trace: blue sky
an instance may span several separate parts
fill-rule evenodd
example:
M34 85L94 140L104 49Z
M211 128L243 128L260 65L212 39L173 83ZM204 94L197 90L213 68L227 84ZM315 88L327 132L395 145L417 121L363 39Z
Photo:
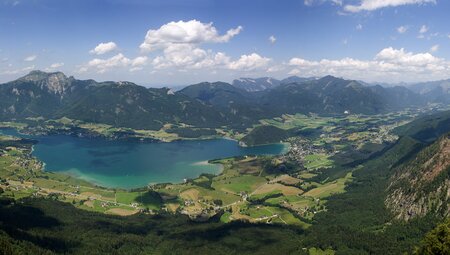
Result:
M230 81L235 78L268 76L282 78L292 75L305 76L320 76L329 74L350 79L359 79L372 82L409 82L450 78L450 18L448 14L450 1L442 0L268 0L238 0L217 1L197 0L172 1L112 0L108 1L78 0L0 0L0 83L12 80L34 69L50 71L61 71L82 79L93 78L97 80L128 80L144 85L154 86L190 84L205 81Z

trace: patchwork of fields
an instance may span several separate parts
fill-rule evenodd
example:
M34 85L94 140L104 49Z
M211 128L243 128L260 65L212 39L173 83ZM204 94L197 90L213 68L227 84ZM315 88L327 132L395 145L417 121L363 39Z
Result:
M3 147L0 159L0 173L2 196L18 199L30 196L38 197L43 196L70 203L82 209L118 215L128 215L138 213L157 213L161 211L186 214L194 220L204 220L218 215L223 222L238 220L269 223L292 224L306 228L316 213L326 209L326 199L334 194L345 192L345 187L352 179L352 172L357 165L348 164L360 158L366 158L380 150L387 144L397 138L389 132L395 127L412 118L417 113L405 111L381 116L364 116L350 115L337 118L300 115L286 115L270 120L261 120L260 125L270 125L285 130L299 130L286 140L290 145L289 153L278 156L250 156L215 160L209 163L223 164L223 172L217 176L205 174L184 183L172 184L157 184L134 190L107 189L67 175L43 171L42 163L31 157L31 144ZM107 137L127 130L115 129L107 125L90 124L64 118L47 124L60 128L78 126ZM166 126L159 131L133 130L140 137L151 137L169 141L179 138L176 134L164 132L172 127ZM26 129L28 125L19 123L2 123L3 127ZM218 134L242 137L246 134L217 129ZM13 144L17 142L15 138L2 136L0 141Z

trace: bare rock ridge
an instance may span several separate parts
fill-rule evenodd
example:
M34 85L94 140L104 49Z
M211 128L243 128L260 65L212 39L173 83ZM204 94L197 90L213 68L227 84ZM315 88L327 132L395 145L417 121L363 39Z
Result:
M68 78L64 73L60 72L47 73L40 71L32 71L27 75L19 79L20 81L29 82L33 82L42 89L47 88L51 92L55 94L63 95L70 86L73 79L73 77Z
M421 217L433 212L442 217L450 217L450 133L448 133L440 138L440 139L417 154L415 158L408 162L398 167L390 182L388 189L388 195L385 204L393 212L397 219L409 220L415 217Z

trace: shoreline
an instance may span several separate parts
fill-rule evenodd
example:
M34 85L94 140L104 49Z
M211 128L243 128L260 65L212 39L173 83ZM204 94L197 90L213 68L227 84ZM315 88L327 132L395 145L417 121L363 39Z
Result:
M183 184L183 179L177 181L163 182L148 183L147 185L143 185L134 187L126 188L116 186L112 186L101 184L101 182L97 182L95 178L90 177L83 174L77 169L72 169L61 171L54 171L46 169L46 163L34 155L35 149L33 144L30 151L30 155L35 158L43 164L41 170L44 172L56 173L61 174L84 181L88 182L93 185L102 188L111 190L112 189L120 189L129 191L135 189L139 189L146 188L150 185L155 184L161 184L165 183L170 184ZM191 163L191 165L196 166L206 166L217 167L217 171L213 173L215 176L219 176L223 173L224 169L224 165L220 163L210 163L210 161L215 159L210 159ZM172 142L183 141L199 141L219 139L228 140L232 141L237 142L239 147L241 147L237 140L232 138L228 136L215 136L213 137L196 138L184 139L180 139L173 141L163 141L168 143ZM272 143L275 144L279 144L283 145L283 150L278 154L280 155L284 154L290 150L290 144L286 142L281 143ZM10 127L18 133L16 137L23 138L31 134L22 134L18 128ZM189 178L194 180L200 177L200 175L205 173L201 173L195 177ZM111 140L106 137L97 137L102 139ZM265 144L263 145L251 146L254 147L263 146L271 144ZM45 134L48 136L57 135L55 134ZM121 139L111 139L117 141L121 141ZM9 134L0 133L0 134L5 135ZM70 136L70 134L61 134L66 135ZM277 155L275 154L267 154L270 155ZM87 138L85 137L78 137L81 138ZM72 170L76 170L75 172Z
M61 171L49 171L45 170L44 165L45 167L45 162L41 161L40 159L36 158L40 162L42 162L43 166L42 171L50 173L55 173L63 175L80 180L85 181L95 186L103 189L112 190L120 190L129 191L142 189L146 189L150 185L167 184L172 185L183 184L186 178L183 179L178 181L162 182L153 182L155 183L150 182L144 186L139 186L127 188L115 186L102 185L101 183L97 182L95 178L92 178L87 175L81 173L81 171L75 168L70 169ZM224 165L220 163L209 163L209 160L203 160L205 161L200 161L192 163L191 165L204 166L218 166L218 172L212 174L215 176L219 176L223 173L224 169ZM201 175L207 173L201 173L196 176L191 178L187 178L193 180L198 179ZM121 178L123 177L118 177Z

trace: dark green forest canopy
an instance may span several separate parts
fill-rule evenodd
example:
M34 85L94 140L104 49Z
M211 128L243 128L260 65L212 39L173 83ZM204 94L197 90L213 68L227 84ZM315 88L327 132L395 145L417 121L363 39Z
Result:
M110 216L77 209L68 204L48 199L27 199L16 204L3 200L0 209L1 222L0 247L3 251L11 251L13 255L26 253L35 254L43 253L95 254L250 254L298 254L302 251L299 237L302 231L293 227L280 227L263 224L259 225L237 222L226 224L212 221L207 223L194 223L184 216L164 215L155 216L141 215L126 217Z

